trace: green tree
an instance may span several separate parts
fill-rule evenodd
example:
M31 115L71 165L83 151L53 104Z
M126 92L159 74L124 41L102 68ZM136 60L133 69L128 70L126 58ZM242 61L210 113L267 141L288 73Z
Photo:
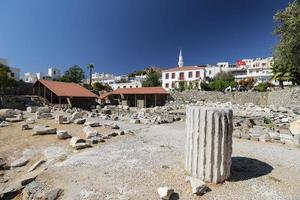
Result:
M279 86L283 89L284 87L283 82L286 81L295 81L295 77L296 69L289 64L280 64L279 62L275 62L272 68L272 72L273 76L272 75L273 80L275 80L279 82Z
M94 69L94 65L92 64L88 64L87 67L89 70L89 76L90 74L89 79L90 79L89 83L92 88L92 70Z
M8 74L10 71L9 67L5 65L1 64L0 65L0 90L2 91L7 88L14 87L18 84L17 83L14 79L9 77Z
M227 81L234 81L234 76L231 74L233 73L222 71L218 73L217 73L214 78L214 80Z
M161 86L161 80L160 82L161 77L161 73L153 69L149 69L147 72L146 78L144 82L143 80L142 86L145 87L150 87Z
M112 91L112 88L107 84L103 84L99 82L97 82L92 85L92 89L95 91L99 91L97 92L102 91Z
M69 82L80 83L84 78L84 72L80 66L78 65L74 65L74 66L69 68L64 74L61 78L60 81L65 82Z
M274 50L274 59L273 72L275 73L273 77L274 80L278 80L283 89L283 81L288 80L293 82L293 84L300 84L300 53L299 55L300 47L300 0L294 0L283 10L277 12L274 17L275 22L277 23L274 32L279 38L279 42Z
M266 92L268 87L268 83L266 82L262 82L260 83L254 87L254 90L257 91L262 92Z

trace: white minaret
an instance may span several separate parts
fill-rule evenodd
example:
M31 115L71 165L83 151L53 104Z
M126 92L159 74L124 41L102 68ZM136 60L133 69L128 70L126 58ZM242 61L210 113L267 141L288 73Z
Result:
M184 65L183 57L182 54L182 50L180 49L179 57L178 64L179 67L183 67Z

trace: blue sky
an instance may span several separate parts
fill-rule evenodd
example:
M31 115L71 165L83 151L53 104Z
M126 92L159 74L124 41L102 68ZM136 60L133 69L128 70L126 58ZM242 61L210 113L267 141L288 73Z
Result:
M0 0L0 58L5 58L9 60L10 65L20 67L23 73L29 71L35 72L42 71L46 72L48 67L58 67L63 71L75 64L81 65L85 70L88 63L93 63L96 67L95 71L121 74L144 68L150 65L165 67L173 67L177 65L179 48L183 49L185 65L197 65L227 61L233 62L241 58L248 58L263 57L272 55L272 50L277 38L271 33L274 27L273 16L278 9L282 9L287 6L289 0L25 0Z

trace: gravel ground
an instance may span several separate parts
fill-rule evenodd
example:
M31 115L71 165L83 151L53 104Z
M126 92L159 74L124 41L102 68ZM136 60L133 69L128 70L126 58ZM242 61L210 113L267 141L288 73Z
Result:
M274 143L266 143L234 139L233 146L233 155L232 178L224 183L217 185L209 185L211 191L201 197L191 195L191 189L189 184L185 182L184 160L185 126L183 122L151 126L130 124L125 122L117 122L121 129L128 129L135 130L135 134L117 137L88 149L77 152L71 151L66 141L51 140L51 136L39 136L48 140L48 145L43 141L44 148L40 154L49 159L56 159L55 164L49 165L47 170L38 176L35 182L45 186L39 188L43 191L59 187L64 189L63 199L77 200L82 199L122 199L152 199L159 199L156 191L159 186L168 186L174 188L177 195L173 195L173 199L277 199L300 199L300 148ZM72 125L66 125L73 129L78 129ZM0 151L8 150L3 147Z

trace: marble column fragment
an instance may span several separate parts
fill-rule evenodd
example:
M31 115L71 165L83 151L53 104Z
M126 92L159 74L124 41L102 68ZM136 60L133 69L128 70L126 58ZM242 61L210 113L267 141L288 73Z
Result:
M197 178L203 181L213 183L219 183L224 181L229 178L230 174L232 147L232 139L233 125L232 118L233 114L231 109L227 109L211 107L189 106L186 111L186 126L187 130L186 137L186 147L185 145L186 157L185 168L191 177Z

